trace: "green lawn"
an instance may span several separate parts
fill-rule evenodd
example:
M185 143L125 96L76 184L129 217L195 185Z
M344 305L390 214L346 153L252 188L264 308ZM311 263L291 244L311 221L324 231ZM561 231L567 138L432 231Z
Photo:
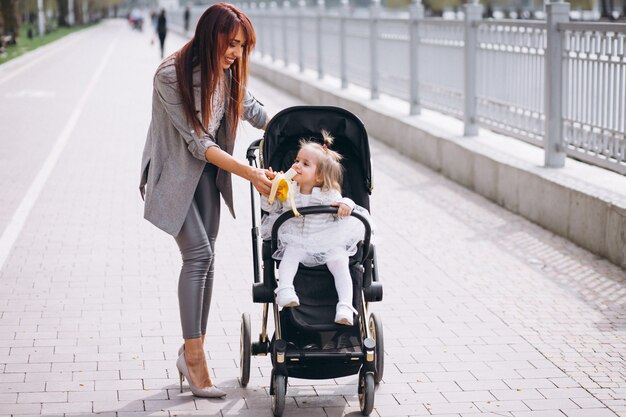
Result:
M8 47L5 53L0 54L0 65L27 52L54 41L74 32L88 27L89 25L79 25L69 28L58 28L43 36L34 36L33 39L29 39L27 35L28 25L24 23L20 29L20 36L16 45ZM35 34L36 32L36 28L34 28Z

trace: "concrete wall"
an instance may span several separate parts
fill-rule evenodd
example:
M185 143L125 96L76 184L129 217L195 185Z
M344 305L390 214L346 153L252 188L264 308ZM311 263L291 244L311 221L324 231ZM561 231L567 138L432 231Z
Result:
M259 59L253 60L252 74L276 86L312 105L331 105L344 108L356 114L364 123L369 134L395 148L403 154L459 183L510 210L626 269L626 177L568 159L566 168L558 169L543 168L543 151L517 140L482 130L477 138L462 137L462 124L454 119L426 111L420 116L408 117L408 105L386 100L369 100L367 91L355 89L343 90L328 82L319 82L313 77Z

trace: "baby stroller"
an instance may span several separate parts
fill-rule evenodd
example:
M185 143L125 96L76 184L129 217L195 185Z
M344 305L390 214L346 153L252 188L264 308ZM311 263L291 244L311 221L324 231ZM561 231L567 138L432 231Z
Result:
M382 323L379 316L368 311L368 303L382 301L382 288L377 275L375 249L371 241L371 227L366 218L356 212L352 214L364 223L365 234L356 254L350 258L350 272L353 283L353 306L359 314L352 327L333 323L337 299L333 278L325 265L311 268L301 265L293 283L301 303L299 307L279 310L274 297L274 290L277 286L275 270L278 264L271 256L277 248L277 233L283 223L295 215L290 211L282 214L273 225L271 239L259 243L255 203L255 190L251 185L252 231L254 266L253 302L263 304L262 330L257 341L251 342L250 316L247 312L242 315L240 343L240 383L244 388L250 380L251 355L260 356L271 355L272 367L270 385L271 406L274 416L281 416L284 410L288 378L319 379L335 378L358 374L358 396L362 415L369 415L373 409L375 386L382 379L384 364ZM288 171L295 158L301 137L311 138L322 143L320 130L325 129L336 139L332 148L343 156L344 175L342 194L351 198L359 205L369 210L369 195L372 189L370 155L367 133L362 123L355 115L341 108L321 106L296 106L281 111L269 122L263 139L253 142L248 149L247 156L250 165L272 168L276 171ZM337 213L337 207L318 206L298 209L303 216L325 213ZM270 339L267 329L270 304L273 312L274 334Z

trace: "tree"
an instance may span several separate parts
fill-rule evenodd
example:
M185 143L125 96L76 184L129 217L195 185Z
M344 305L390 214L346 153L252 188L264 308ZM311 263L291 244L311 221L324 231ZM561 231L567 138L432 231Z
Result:
M83 1L87 1L85 0L74 0L74 10L75 20L76 24L81 25L85 23L86 23L83 14Z
M58 19L57 22L59 27L65 27L69 26L68 22L67 21L67 17L69 8L68 4L68 0L57 0L58 15Z
M613 0L600 0L600 9L601 17L602 19L606 19L613 20Z
M3 25L3 29L2 34L11 34L13 37L13 41L18 36L19 32L19 25L20 21L17 12L17 0L0 0L0 14L2 15Z

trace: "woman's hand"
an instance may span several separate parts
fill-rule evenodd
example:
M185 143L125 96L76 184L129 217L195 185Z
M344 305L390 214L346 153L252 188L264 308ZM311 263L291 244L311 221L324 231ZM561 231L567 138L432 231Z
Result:
M352 210L349 206L343 203L339 202L329 204L332 206L338 207L338 210L337 214L339 217L343 217L348 216L351 214Z
M268 196L271 189L271 183L270 179L274 177L274 173L268 170L260 169L238 161L229 154L216 146L210 146L205 152L206 161L215 165L224 170L232 173L250 181L255 188L264 196Z
M274 177L275 174L271 171L258 168L252 168L252 172L249 179L252 184L259 193L266 197L269 195L271 188L272 183L270 179Z

